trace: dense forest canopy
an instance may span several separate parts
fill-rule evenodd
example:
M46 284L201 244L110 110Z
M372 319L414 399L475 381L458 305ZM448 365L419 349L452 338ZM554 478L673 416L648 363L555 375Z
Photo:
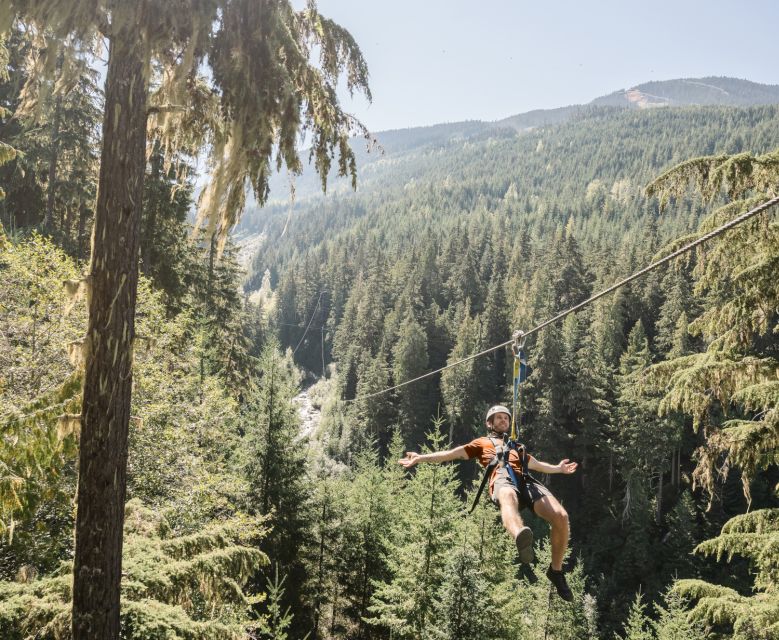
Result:
M772 211L528 339L531 374L522 391L521 438L535 456L553 462L567 457L580 463L576 475L544 478L571 515L572 550L566 561L574 603L553 598L543 572L550 556L547 526L527 515L538 541L534 568L521 567L489 500L468 517L478 472L474 464L424 465L407 474L396 462L406 450L439 450L483 434L486 406L511 400L510 353L503 349L393 393L362 397L506 340L513 331L546 319L672 249L774 195L779 185L779 112L771 88L720 77L636 86L671 103L661 108L639 109L615 102L517 116L498 123L467 122L377 135L384 152L355 150L360 189L334 181L327 196L314 196L330 166L300 176L294 203L286 201L287 177L270 178L272 204L246 213L237 230L258 247L244 271L234 241L188 224L194 203L191 146L171 156L174 133L155 112L145 150L138 238L139 266L122 553L120 633L123 638L474 638L774 639L779 636L778 313L779 226ZM94 297L83 279L100 182L100 123L106 100L85 49L75 45L40 78L39 104L19 117L37 36L18 21L3 43L0 85L0 175L4 197L0 206L0 630L2 638L70 638L79 450L83 450L84 331ZM205 113L213 96L200 78L189 85ZM263 161L259 163L259 201L267 196ZM302 422L300 405L317 419Z

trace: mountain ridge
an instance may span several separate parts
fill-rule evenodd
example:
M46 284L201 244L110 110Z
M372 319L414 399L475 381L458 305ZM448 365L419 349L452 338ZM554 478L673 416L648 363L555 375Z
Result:
M358 189L369 187L372 179L385 166L399 161L408 154L436 152L452 144L461 144L487 137L503 137L526 133L535 129L562 124L576 117L585 116L594 109L616 109L671 108L701 106L725 106L742 107L752 105L779 104L779 85L762 84L738 78L709 76L698 78L686 78L646 82L599 97L585 104L577 104L549 109L536 109L493 121L471 120L381 131L373 133L377 146L369 150L369 145L361 138L355 138L351 145L357 157L358 175ZM312 197L321 197L321 180L312 168L306 165L302 174L295 177L295 200L300 201ZM290 203L290 182L287 175L279 173L272 176L270 184L270 204ZM328 193L351 191L351 181L346 178L339 178L333 168L328 178ZM250 199L249 216L255 215L256 206Z

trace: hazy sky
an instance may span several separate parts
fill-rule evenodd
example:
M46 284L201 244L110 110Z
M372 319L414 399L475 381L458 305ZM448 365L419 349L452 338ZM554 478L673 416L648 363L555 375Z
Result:
M718 75L738 77L769 84L779 84L776 25L779 20L779 0L317 0L319 11L348 29L359 43L370 68L373 103L369 106L364 99L344 100L344 105L373 131L471 119L493 120L530 110L587 102L596 97L651 80Z

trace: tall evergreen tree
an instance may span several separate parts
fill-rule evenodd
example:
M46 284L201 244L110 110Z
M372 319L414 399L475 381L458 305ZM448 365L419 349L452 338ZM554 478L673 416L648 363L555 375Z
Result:
M377 585L370 608L372 615L369 619L370 624L389 630L394 638L417 638L426 636L432 626L436 626L435 609L439 600L438 592L444 579L447 561L462 506L455 494L456 489L455 470L451 465L422 465L410 479L404 492L398 499L402 501L388 559L390 580ZM444 444L444 438L439 432L442 421L437 421L429 438L430 445L425 450L439 450Z
M483 331L480 349L488 348L506 341L510 337L511 329L509 324L510 312L512 301L507 299L504 284L504 280L506 269L504 256L496 254L493 258L492 270L486 297L484 313L481 315ZM493 352L486 357L490 360L489 366L485 368L484 375L481 381L481 395L490 403L492 398L498 398L502 393L506 380L507 362L506 351L501 349Z
M297 612L303 613L303 586L306 576L301 554L309 532L308 495L309 482L305 466L306 457L305 442L301 442L299 434L299 419L292 401L297 389L297 373L291 358L280 354L277 343L271 341L264 348L259 365L262 374L256 394L247 401L247 421L251 426L246 435L247 447L246 475L249 485L249 512L255 514L269 515L271 530L266 540L266 551L272 563L278 566L280 573L285 576L285 606L289 605ZM308 630L306 616L297 616L295 621L294 631ZM258 586L264 585L269 575L259 576Z
M339 562L337 579L342 588L341 604L338 608L346 620L344 636L349 639L362 640L374 637L376 630L366 623L369 613L368 609L377 585L389 579L387 563L388 547L393 526L393 515L396 510L393 505L401 478L389 474L397 473L399 468L391 455L387 462L388 469L381 470L375 452L367 451L356 457L353 477L342 496L347 512L347 521L343 531L344 541L339 553Z
M396 385L420 376L427 370L428 364L427 342L425 332L409 311L401 326L397 342L393 350L393 377ZM422 434L422 425L430 418L429 405L427 401L427 384L425 380L413 385L406 385L398 390L398 422L405 442L409 447L419 441Z
M757 221L731 232L726 240L714 244L695 268L696 292L707 295L711 303L689 327L707 342L705 352L679 356L655 367L656 380L668 386L660 409L688 413L696 429L703 427L708 438L699 451L695 478L711 495L715 489L716 470L725 458L725 466L737 466L742 473L744 490L748 497L751 479L775 462L778 443L776 426L777 396L775 341L767 337L777 331L776 288L773 283L779 254L779 235L775 221ZM769 508L734 517L724 525L721 535L698 546L697 551L719 557L736 553L748 557L755 566L755 590L751 596L743 596L728 587L692 580L683 580L676 584L677 591L696 600L693 617L724 628L735 638L771 637L779 630L775 571L770 568L764 550L775 547L777 508ZM667 202L668 197L683 195L691 180L704 197L711 200L724 190L732 202L716 210L701 226L702 233L767 198L763 193L774 194L777 177L777 153L756 157L746 153L733 156L711 156L690 160L663 174L647 188ZM773 309L769 312L755 313L755 309ZM723 414L733 416L724 421Z
M456 547L450 557L441 587L436 609L437 618L442 621L442 625L431 625L430 637L448 640L467 640L474 637L489 637L492 631L493 621L484 615L485 604L488 600L488 593L492 586L489 580L489 574L485 575L476 552L467 545L463 544Z
M441 391L450 427L449 432L450 444L470 439L481 414L481 404L485 402L479 398L479 383L481 371L481 363L474 359L446 370L441 375ZM480 343L478 333L478 321L470 316L468 304L460 308L459 316L460 320L455 344L446 363L451 364L477 352Z
M324 182L330 168L332 149L339 148L339 173L356 175L354 156L346 141L355 122L340 110L334 86L345 67L349 87L367 90L367 69L357 46L345 30L318 15L313 4L298 13L285 0L269 0L260 4L247 2L192 5L191 10L156 2L151 10L141 2L11 2L6 21L16 13L52 33L51 46L42 51L40 70L51 70L62 49L57 43L70 36L88 44L106 37L109 43L101 158L89 283L91 289L81 436L73 605L74 637L117 638L119 631L119 594L126 469L127 436L130 404L140 228L149 100L149 68L156 61L169 71L158 109L183 102L189 108L169 120L165 145L183 141L176 133L184 130L189 148L195 150L212 134L216 173L203 199L203 214L225 233L242 211L247 178L261 203L267 199L271 154L278 147L280 159L294 171L301 171L296 142L301 129L311 132L316 167ZM197 92L203 85L194 80L201 64L209 64L215 92ZM320 65L310 64L311 46L320 47ZM234 66L237 53L247 64Z

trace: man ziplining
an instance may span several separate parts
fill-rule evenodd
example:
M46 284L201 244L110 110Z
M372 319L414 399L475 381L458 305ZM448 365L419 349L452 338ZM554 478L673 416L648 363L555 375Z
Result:
M450 450L423 454L409 452L398 462L408 470L420 462L436 463L477 458L482 466L492 468L489 483L491 500L499 507L503 525L515 541L521 563L530 564L534 559L532 530L524 524L519 512L523 508L528 508L551 525L552 560L547 575L562 599L571 602L573 595L567 583L562 566L569 539L569 524L566 510L544 485L529 474L528 470L549 474L574 474L578 464L565 459L555 466L536 459L530 455L521 446L522 459L516 448L506 449L504 442L511 426L511 413L505 406L497 405L489 409L486 416L487 436L477 438L467 444ZM508 452L508 466L504 461Z

